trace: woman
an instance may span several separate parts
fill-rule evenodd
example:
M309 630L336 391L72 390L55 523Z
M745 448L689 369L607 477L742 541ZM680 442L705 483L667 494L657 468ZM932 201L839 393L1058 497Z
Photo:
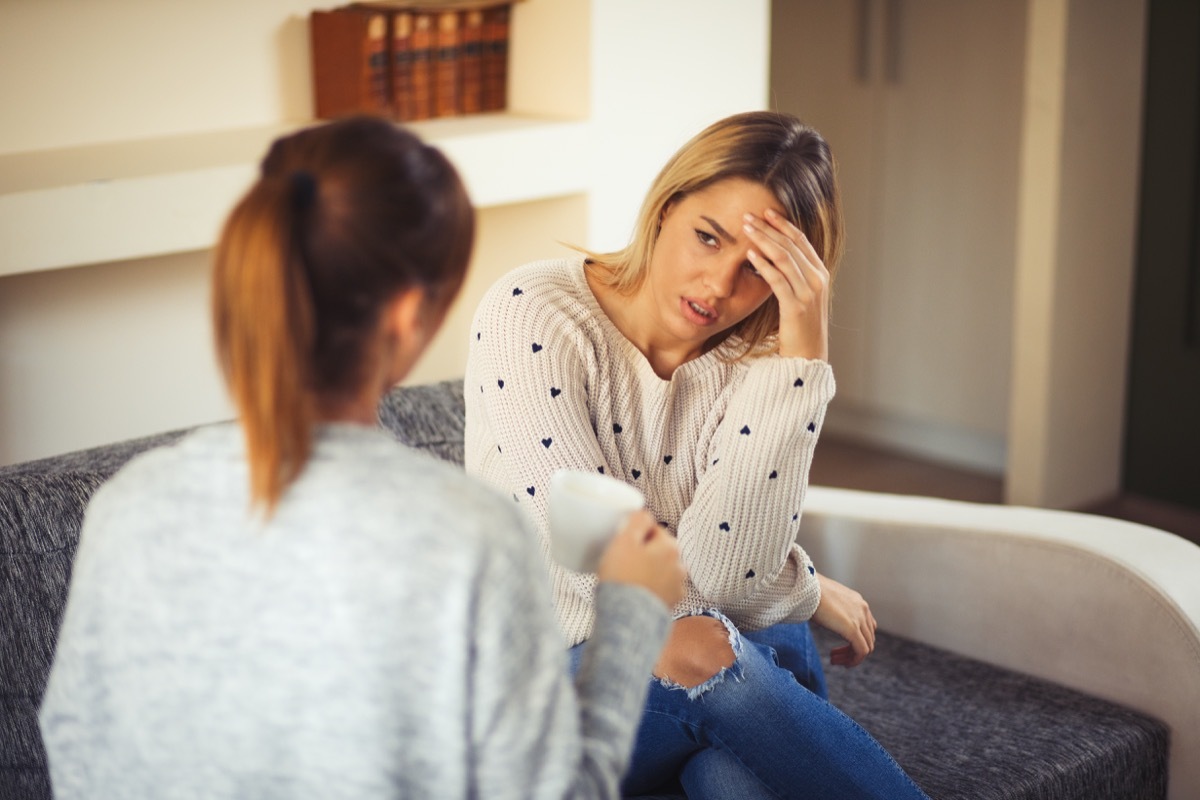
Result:
M659 652L682 581L674 545L646 515L634 518L603 556L595 626L600 645L571 685L540 566L514 509L454 468L401 447L375 426L377 401L413 367L463 280L475 219L460 178L440 152L383 120L355 119L299 131L272 145L257 181L231 213L217 249L212 289L217 352L238 411L238 423L199 430L177 445L139 457L97 493L87 513L57 652L40 717L57 797L614 797L644 695L644 674Z
M657 790L678 776L690 797L734 796L715 786L737 781L739 796L922 797L920 791L870 737L826 702L820 660L804 620L812 619L847 639L832 655L832 664L858 665L874 647L875 619L859 594L822 576L795 541L814 448L835 386L828 359L829 287L842 245L842 225L832 154L819 134L788 115L753 111L718 121L683 146L656 178L637 218L633 239L624 250L530 264L505 277L484 297L476 316L467 376L467 468L513 495L537 523L547 555L545 488L550 475L559 468L590 469L619 477L644 490L651 511L678 539L689 579L675 628L655 672L626 790L635 793ZM593 634L595 576L570 572L547 558L560 625L576 660Z

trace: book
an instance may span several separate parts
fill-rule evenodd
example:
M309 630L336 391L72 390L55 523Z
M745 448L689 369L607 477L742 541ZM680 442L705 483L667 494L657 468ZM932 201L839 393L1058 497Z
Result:
M479 8L462 12L462 18L460 22L461 33L460 84L460 101L461 109L464 114L474 114L483 110L483 60L484 14Z
M386 114L402 122L506 108L511 4L522 0L366 0L328 11L315 11L310 14L318 117L329 118L354 113Z
M412 13L412 31L410 56L411 72L411 120L420 120L432 118L435 114L434 95L434 52L436 41L434 13L417 10Z
M483 84L484 88L482 107L482 111L497 111L507 108L508 52L510 29L510 3L489 8L484 11Z
M460 46L459 11L444 11L437 15L437 31L433 70L434 80L434 117L454 116L460 113L459 94L460 71L459 66Z
M416 111L413 94L412 60L413 16L410 11L398 11L390 14L391 40L391 104L394 119L401 122L414 120Z
M360 113L387 115L391 113L390 69L387 15L377 10L352 7L344 7L327 11L313 10L309 19L315 113L318 118L329 119Z
M352 5L386 11L399 9L420 10L436 12L455 10L460 11L475 9L484 9L500 5L510 5L524 0L359 0Z

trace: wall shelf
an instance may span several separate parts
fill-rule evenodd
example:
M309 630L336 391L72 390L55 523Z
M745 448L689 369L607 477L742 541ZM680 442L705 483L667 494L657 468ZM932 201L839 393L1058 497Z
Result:
M259 160L272 139L301 126L297 124L203 133L0 155L0 276L197 250L212 246L227 211L252 180ZM482 208L583 192L588 188L588 122L543 119L512 114L489 114L467 117L438 119L411 125L423 138L441 147L460 170L476 205Z

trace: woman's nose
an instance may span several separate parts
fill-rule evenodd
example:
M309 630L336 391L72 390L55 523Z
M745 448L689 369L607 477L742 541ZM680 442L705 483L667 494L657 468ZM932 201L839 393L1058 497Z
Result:
M707 288L718 298L726 298L732 295L735 290L744 258L739 257L736 261L732 261L716 265L705 274L704 281Z

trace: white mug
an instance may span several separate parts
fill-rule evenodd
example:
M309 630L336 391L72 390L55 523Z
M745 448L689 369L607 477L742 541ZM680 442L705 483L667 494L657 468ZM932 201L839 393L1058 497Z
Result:
M570 569L581 572L595 572L606 547L631 514L643 508L645 504L644 496L639 490L617 479L598 473L562 469L551 476L548 509L551 554L558 563Z

